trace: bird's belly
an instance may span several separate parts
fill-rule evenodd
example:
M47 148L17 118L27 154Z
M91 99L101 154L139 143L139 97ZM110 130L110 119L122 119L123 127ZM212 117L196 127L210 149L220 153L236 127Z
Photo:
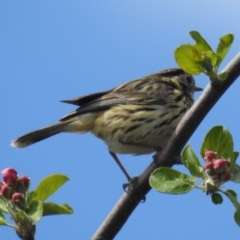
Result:
M175 111L169 111L169 109L164 106L152 106L130 105L132 106L124 105L120 105L101 113L96 120L92 132L98 137L104 140L110 151L117 153L124 154L130 153L131 154L145 154L153 152L157 149L162 148L166 145L171 135L184 113L175 109Z

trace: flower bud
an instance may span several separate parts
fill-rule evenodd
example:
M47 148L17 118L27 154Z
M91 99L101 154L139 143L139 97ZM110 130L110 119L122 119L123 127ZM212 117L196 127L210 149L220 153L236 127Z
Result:
M1 189L4 184L5 183L0 182L0 192L1 190Z
M5 184L1 186L1 192L0 190L1 195L7 199L10 199L12 191L12 189L6 184Z
M230 180L232 176L231 172L227 171L221 174L221 180L222 182L226 182Z
M3 178L4 182L8 185L13 186L16 184L18 178L16 170L12 168L7 168L3 170L2 169L2 173L1 171Z
M205 151L205 158L204 158L207 162L211 162L215 159L217 159L217 153L212 151Z
M27 191L30 184L30 178L26 176L23 176L19 177L18 181L21 186L19 187L24 190L25 193L26 189Z
M205 171L208 176L212 176L215 175L215 170L213 168L214 164L213 166L213 162L207 162L204 169L205 169Z
M24 203L24 195L20 193L16 192L12 195L12 201L18 206L22 206Z
M220 182L220 178L219 175L216 174L210 177L211 181L215 184L218 184Z
M228 160L222 159L218 159L216 160L215 160L213 164L215 166L213 166L217 174L218 173L222 173L227 170L230 166L230 162Z

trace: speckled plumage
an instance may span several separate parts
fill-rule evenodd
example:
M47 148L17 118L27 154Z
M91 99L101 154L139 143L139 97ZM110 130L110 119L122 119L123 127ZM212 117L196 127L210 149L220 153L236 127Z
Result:
M58 123L45 128L34 131L16 139L12 142L12 146L17 147L24 147L56 134L63 132L76 132L80 133L91 132L98 137L104 140L107 145L110 152L119 153L142 154L154 152L158 148L164 147L178 123L186 111L190 108L193 103L193 94L197 89L193 77L179 69L169 69L124 84L109 91L97 93L69 100L62 101L79 106L78 109L63 117Z

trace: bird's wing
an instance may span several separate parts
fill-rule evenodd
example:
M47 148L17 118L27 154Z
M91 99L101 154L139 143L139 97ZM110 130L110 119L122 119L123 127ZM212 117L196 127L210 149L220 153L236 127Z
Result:
M161 72L160 74L155 74L139 79L128 82L118 87L108 91L96 93L76 98L72 100L65 100L61 102L63 102L72 104L80 106L79 108L60 119L60 121L64 121L81 114L97 111L105 110L117 105L121 104L126 105L130 104L139 105L158 104L156 105L166 104L166 102L172 101L169 97L167 86L171 87L171 83L168 78L164 80Z
M117 105L121 104L125 105L132 104L136 105L157 104L165 104L166 102L166 97L162 96L152 96L154 95L148 96L148 94L147 93L137 92L123 92L119 93L107 92L104 95L105 91L104 93L99 93L88 95L84 97L80 97L72 100L64 100L63 102L69 103L77 105L80 105L80 107L74 111L66 115L62 118L59 120L62 121L69 120L70 118L86 113L105 110Z

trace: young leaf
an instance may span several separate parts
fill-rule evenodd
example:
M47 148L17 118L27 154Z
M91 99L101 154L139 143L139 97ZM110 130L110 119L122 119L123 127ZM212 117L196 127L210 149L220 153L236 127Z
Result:
M217 78L222 81L223 81L227 78L228 74L228 72L223 72L219 74L218 73Z
M187 167L191 174L195 177L202 177L203 175L203 169L197 157L193 151L191 146L189 143L184 149L182 153L182 158L183 164Z
M34 192L33 191L32 198L34 200L38 200L43 201L47 199L50 196L60 187L67 181L69 180L67 176L60 174L55 174L47 177L42 180Z
M222 191L224 190L218 190L221 192L226 195L233 204L235 208L235 209L239 209L240 207L240 205L237 200L237 196L236 192L235 192L232 190Z
M46 202L48 203L43 203L43 216L51 215L62 214L72 214L73 212L73 210L70 206L66 204L58 205L54 203L50 202Z
M212 51L206 51L204 54L204 56L208 58L210 60L211 70L213 65L214 67L217 61L217 55Z
M201 65L197 63L196 62L193 58L193 55L194 47L191 45L186 44L182 45L175 50L174 55L176 61L181 68L187 73L196 75L201 73L205 70L201 67Z
M240 166L237 164L235 164L232 170L232 176L231 181L232 181L236 183L240 183Z
M218 193L213 193L211 196L212 202L217 205L217 204L221 204L223 201L223 200L222 196Z
M0 211L3 212L8 213L8 209L6 208L7 204L7 202L5 198L1 195L0 196Z
M230 171L232 171L236 163L237 159L239 155L239 152L235 151L233 152L233 156L230 160L231 164L230 169Z
M208 50L212 51L211 47L209 45L206 41L200 34L199 32L195 31L190 31L189 33L192 38L196 41L196 45L195 45L198 51L201 52L210 51Z
M235 211L234 215L234 219L238 226L240 227L240 208L239 208Z
M43 205L42 201L38 201L34 200L32 201L31 202L29 208L30 209L26 212L28 216L30 216L34 223L37 223L35 222L39 221L43 214Z
M7 225L6 222L4 214L0 211L0 225Z
M206 149L207 150L209 150L217 152L218 156L221 157L225 157L226 159L230 158L231 162L233 158L233 141L232 137L230 133L225 127L221 126L215 126L208 132L201 147L201 155L204 159Z
M195 185L196 179L178 171L165 167L161 167L157 169L151 174L149 181L150 182L150 186L156 190L164 193L173 194L183 194L188 192L192 190Z
M218 45L216 53L217 53L218 57L217 66L219 66L224 58L228 52L234 40L234 35L232 34L227 34L220 38L220 41Z

